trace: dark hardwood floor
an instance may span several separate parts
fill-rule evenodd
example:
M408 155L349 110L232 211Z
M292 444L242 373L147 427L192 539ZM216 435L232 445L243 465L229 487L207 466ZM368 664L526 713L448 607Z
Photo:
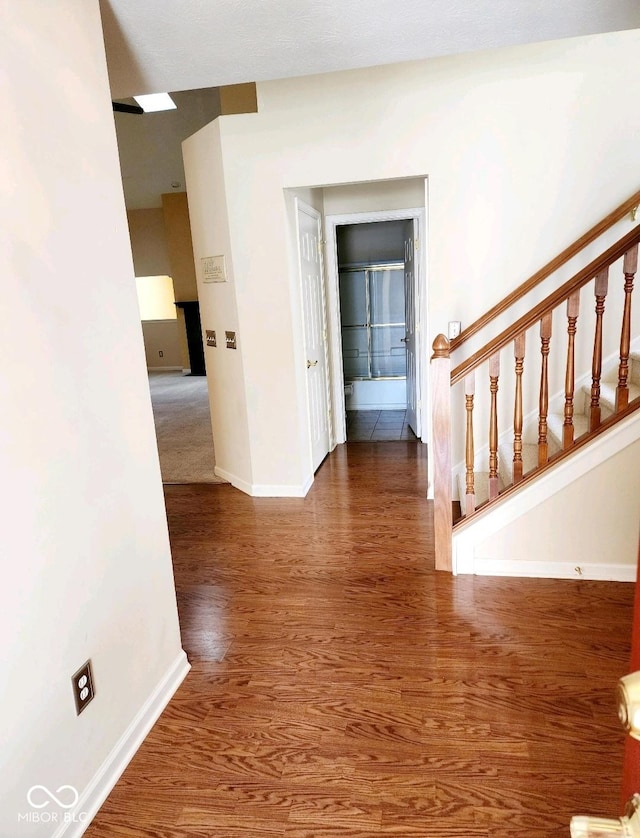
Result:
M425 447L414 442L344 445L326 460L307 499L252 499L228 486L168 486L166 494L184 646L194 667L87 832L88 838L115 836L159 838L366 836L421 836L425 838L543 838L566 835L572 813L615 815L618 811L623 738L616 716L614 686L628 664L633 586L617 583L460 577L434 572L431 510L425 499Z

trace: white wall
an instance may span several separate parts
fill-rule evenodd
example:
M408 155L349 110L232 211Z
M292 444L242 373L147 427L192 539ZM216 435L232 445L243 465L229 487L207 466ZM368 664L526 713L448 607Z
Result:
M357 380L345 385L345 406L347 410L405 410L407 405L407 386L405 378L395 380Z
M12 358L0 377L0 470L5 488L0 543L3 582L0 597L0 672L2 715L0 726L0 836L52 838L54 825L17 819L20 814L33 814L26 797L29 787L72 785L81 793L79 812L95 809L155 712L187 670L180 639L166 521L103 48L97 1L60 0L54 4L27 0L2 6L0 98L3 116L1 243L0 351ZM97 696L80 717L76 717L70 677L89 657L93 662Z
M216 331L218 347L205 346L205 360L208 380L213 436L216 447L216 473L245 490L252 485L251 439L249 433L247 411L248 396L245 390L252 386L250 381L245 381L244 356L244 332L240 327L236 296L234 256L229 241L224 178L220 163L219 130L220 120L216 120L193 136L183 147L187 176L189 208L202 328ZM223 283L204 283L201 258L221 254L226 256L227 281ZM235 351L225 349L225 333L236 330L238 347ZM199 164L194 174L195 160Z
M283 189L398 178L429 178L429 305L427 347L450 319L468 323L544 264L634 190L638 147L628 139L640 130L640 111L627 105L640 93L640 79L636 65L640 31L633 31L363 70L259 84L259 114L219 118L207 141L200 131L199 142L210 147L210 161L187 160L188 186L205 176L207 165L216 165L224 182L226 206L220 206L229 230L225 253L233 262L247 379L247 408L251 422L252 460L261 483L285 483L295 480L302 453L295 441L305 417L298 415L292 324L289 313L289 269Z

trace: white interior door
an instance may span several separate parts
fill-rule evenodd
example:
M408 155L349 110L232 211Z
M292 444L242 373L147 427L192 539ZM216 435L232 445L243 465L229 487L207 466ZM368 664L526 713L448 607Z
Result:
M315 472L330 449L330 420L328 395L326 322L324 284L321 245L321 216L314 210L298 200L297 207L298 241L299 260L303 309L306 374L309 417L309 429L313 468Z
M416 259L416 237L415 233L416 221L412 219L406 221L404 229L405 283L405 331L407 406L406 421L419 439L421 435L421 419L419 381L419 355L417 321L417 316L419 309L417 299L418 273L418 263Z

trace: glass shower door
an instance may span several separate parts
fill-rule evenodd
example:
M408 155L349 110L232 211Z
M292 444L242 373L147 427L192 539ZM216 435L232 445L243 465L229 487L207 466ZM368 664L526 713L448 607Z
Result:
M404 268L401 264L344 269L339 274L343 360L345 381L391 378L404 378L406 373Z
M405 377L406 373L405 328L405 309L404 272L402 268L393 269L373 269L369 271L370 321L371 345L371 378Z
M343 363L345 380L364 379L372 377L369 360L368 280L366 270L341 272L339 276L340 284L340 297L342 328Z

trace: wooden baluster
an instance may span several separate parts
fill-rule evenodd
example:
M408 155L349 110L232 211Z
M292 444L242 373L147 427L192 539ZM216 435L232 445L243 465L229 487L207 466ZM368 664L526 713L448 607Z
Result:
M524 331L514 339L515 371L516 378L515 387L514 426L513 482L515 484L520 482L523 476L522 443L523 409L522 380L525 354L526 340L526 334Z
M579 291L575 291L567 300L568 339L565 384L565 399L563 433L563 448L566 449L572 446L574 441L574 422L573 424L575 375L574 369L575 365L575 338L579 308L580 295Z
M449 340L441 334L434 339L431 363L432 373L432 417L434 484L434 518L435 566L437 570L452 571L452 497L451 486L452 482L450 438L451 434L450 407L451 374L450 349Z
M548 460L548 427L547 423L548 409L548 358L550 350L550 342L552 334L552 312L548 312L541 317L540 326L541 350L541 373L539 403L538 453L538 466L544 466Z
M489 501L497 498L499 493L498 476L498 458L497 454L498 446L498 429L497 406L498 381L500 369L500 357L498 352L489 359L490 394L491 392L490 416L489 439Z
M465 451L466 467L466 479L465 514L469 515L473 513L476 507L475 488L474 462L475 458L474 449L473 422L473 415L475 388L475 374L472 372L465 377L466 434L466 447Z
M638 245L636 244L624 255L623 268L625 279L624 291L625 297L620 346L620 360L618 386L616 392L616 412L624 409L628 404L629 396L628 381L631 324L631 298L638 259Z
M593 431L601 424L600 389L600 383L602 367L602 334L603 318L605 307L605 300L608 290L608 267L596 274L594 291L596 302L595 308L596 320L592 366L592 380L589 425L589 430Z

